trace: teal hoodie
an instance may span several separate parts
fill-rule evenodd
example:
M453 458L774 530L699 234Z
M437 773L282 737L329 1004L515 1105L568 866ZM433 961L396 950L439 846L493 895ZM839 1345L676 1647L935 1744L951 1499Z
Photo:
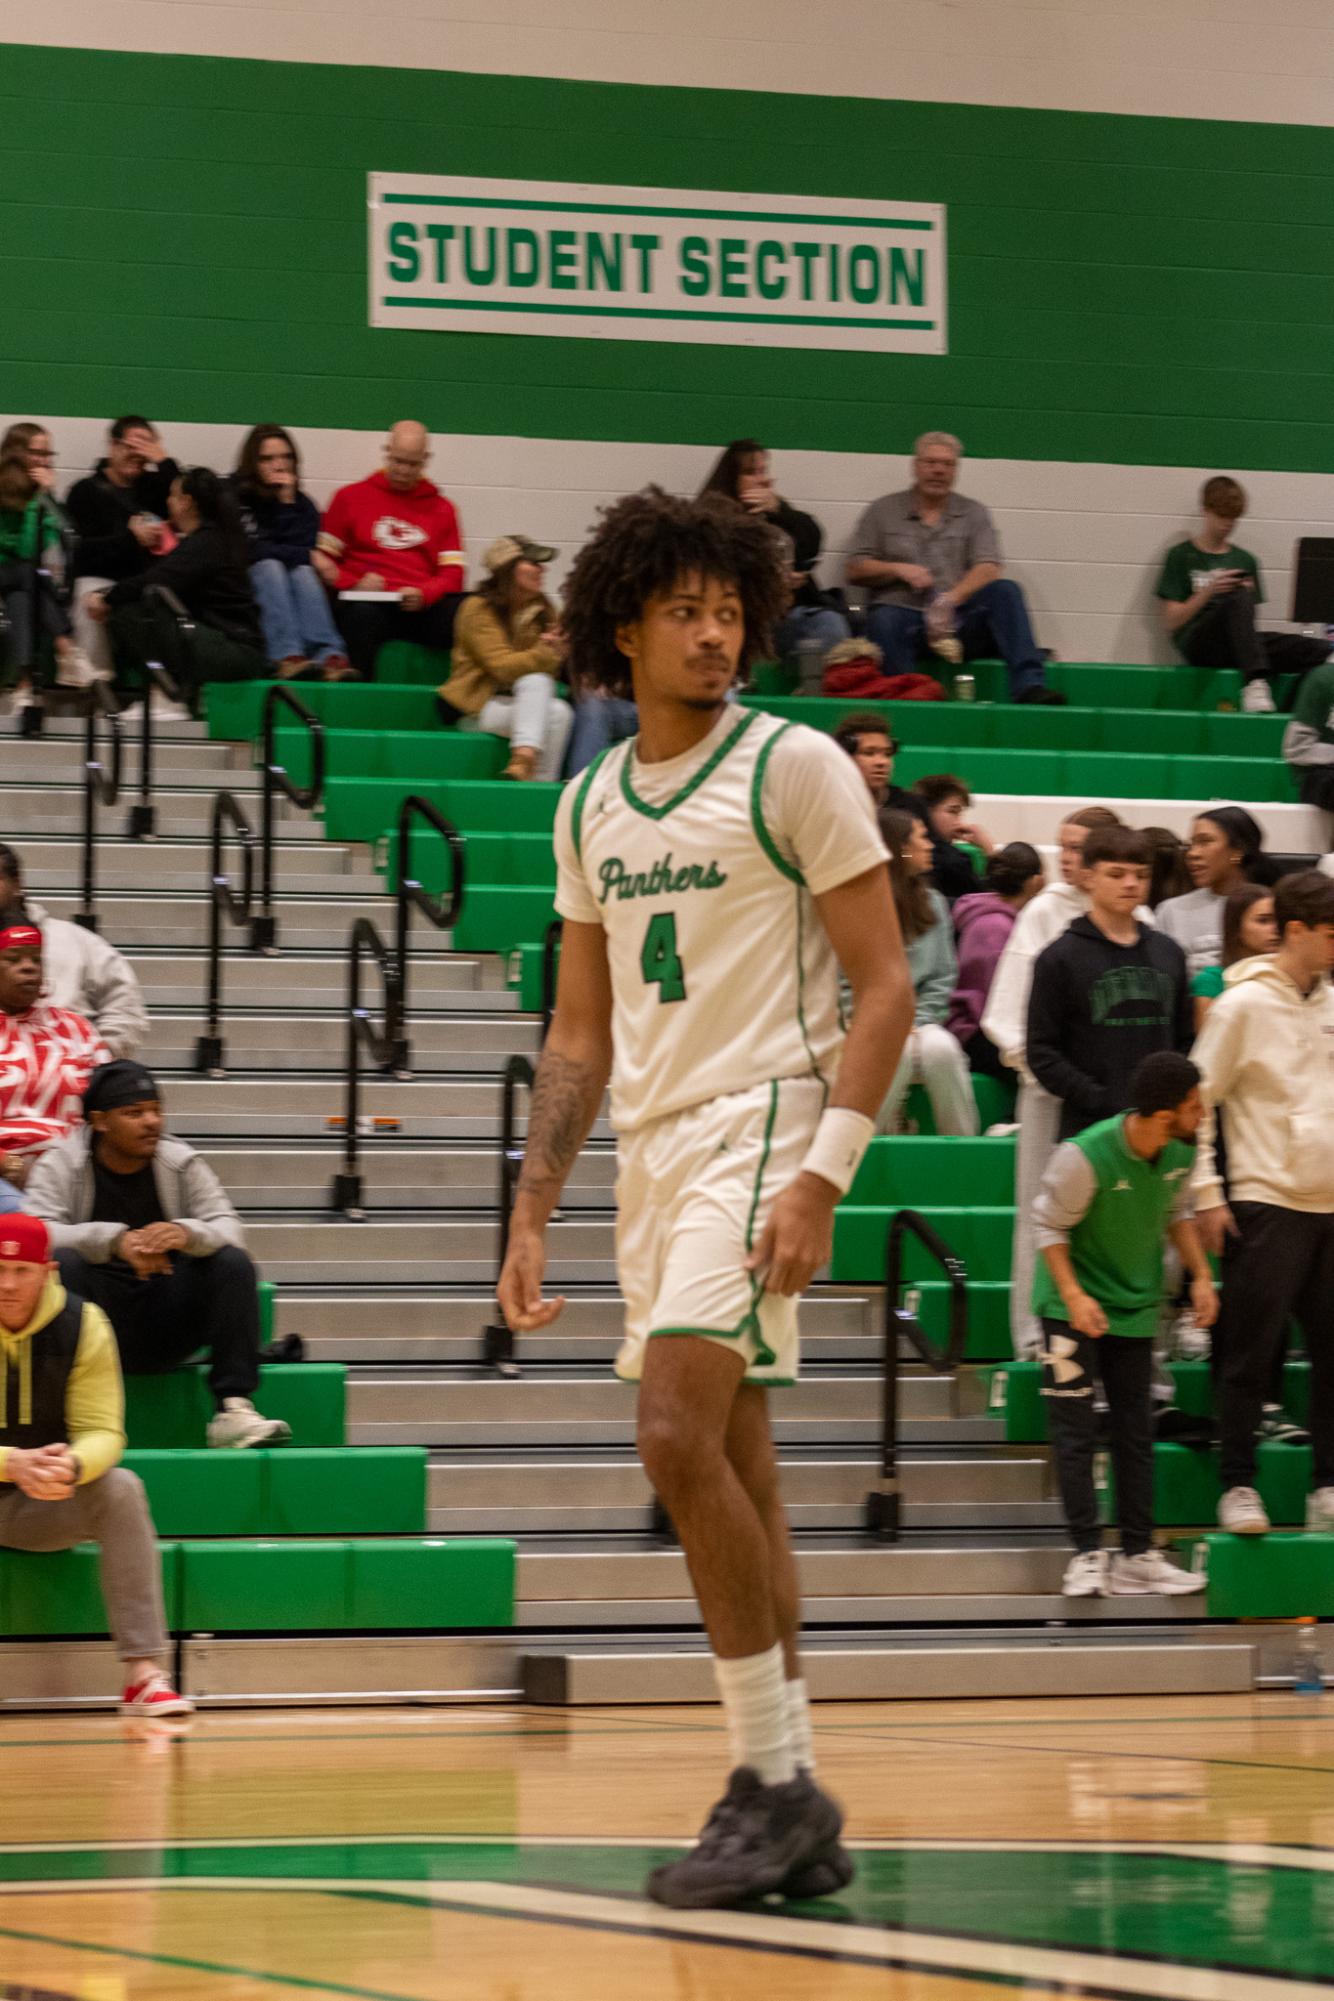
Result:
M949 907L937 889L927 888L936 920L933 926L905 946L912 977L916 1004L915 1025L944 1024L957 980L957 961L952 920Z

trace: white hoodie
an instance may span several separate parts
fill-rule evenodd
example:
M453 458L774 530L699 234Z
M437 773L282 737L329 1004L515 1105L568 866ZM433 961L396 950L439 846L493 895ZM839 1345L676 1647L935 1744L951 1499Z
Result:
M1230 1199L1262 1203L1307 1213L1334 1213L1334 988L1321 979L1308 996L1267 956L1257 956L1230 969L1224 994L1212 1005L1191 1055L1203 1077L1208 1112L1201 1130L1194 1184L1197 1211L1214 1207L1226 1200L1215 1157L1215 1104L1224 1108Z
M50 915L40 903L25 897L24 908L43 934L44 997L54 1005L75 1010L96 1027L114 1058L132 1056L148 1036L149 1021L138 980L125 958L101 936L67 920Z
M1072 922L1087 911L1090 899L1078 888L1061 880L1047 886L1020 912L998 962L980 1021L983 1030L1008 1066L1023 1072L1029 998L1034 960L1047 946L1064 933Z

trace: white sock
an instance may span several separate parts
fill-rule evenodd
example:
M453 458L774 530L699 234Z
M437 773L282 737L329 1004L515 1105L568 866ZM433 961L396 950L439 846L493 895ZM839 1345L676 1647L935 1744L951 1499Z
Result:
M790 1740L797 1767L813 1776L815 1768L815 1758L807 1684L803 1677L786 1681L786 1697Z
M776 1644L764 1654L736 1659L714 1658L714 1666L727 1721L733 1767L751 1766L766 1786L790 1782L795 1775L796 1764L791 1743L786 1683L781 1645Z

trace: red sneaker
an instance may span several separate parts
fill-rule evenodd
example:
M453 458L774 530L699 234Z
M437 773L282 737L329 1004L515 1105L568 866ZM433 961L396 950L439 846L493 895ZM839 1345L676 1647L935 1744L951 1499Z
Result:
M194 1703L175 1691L166 1675L161 1671L135 1684L128 1685L123 1692L119 1711L123 1716L169 1718L194 1714Z

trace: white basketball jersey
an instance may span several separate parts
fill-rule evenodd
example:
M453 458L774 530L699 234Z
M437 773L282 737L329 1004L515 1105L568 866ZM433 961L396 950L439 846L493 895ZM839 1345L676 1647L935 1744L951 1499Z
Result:
M850 759L820 732L731 707L696 750L663 764L639 765L633 740L615 746L565 789L557 822L558 910L575 921L600 923L605 929L613 993L613 1120L622 1131L775 1078L809 1075L831 1083L843 1036L836 961L812 898L884 861L869 795Z

